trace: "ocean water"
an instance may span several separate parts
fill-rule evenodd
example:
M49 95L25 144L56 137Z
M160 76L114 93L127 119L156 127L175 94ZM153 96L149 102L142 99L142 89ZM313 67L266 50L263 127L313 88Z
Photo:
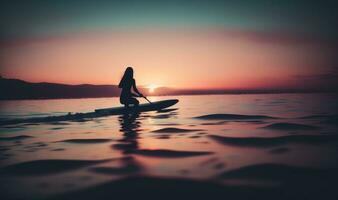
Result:
M180 179L212 183L224 186L245 186L278 187L286 181L285 177L298 172L303 176L312 177L314 173L304 174L313 169L321 175L327 173L328 169L338 169L338 134L338 94L260 94L258 95L209 95L148 97L152 101L167 99L179 99L179 103L169 109L158 112L148 112L125 116L111 116L73 121L60 121L45 123L31 123L6 125L0 126L0 191L5 199L36 199L58 197L58 195L79 194L107 183L111 183L132 177ZM92 99L27 100L0 102L0 120L61 115L69 113L91 112L95 109L115 106L119 105L118 98L98 98Z

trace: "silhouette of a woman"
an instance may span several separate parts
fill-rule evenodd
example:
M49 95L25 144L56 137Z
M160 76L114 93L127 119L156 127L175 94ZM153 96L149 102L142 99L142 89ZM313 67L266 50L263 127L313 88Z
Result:
M125 105L126 108L128 108L130 104L137 106L139 105L139 101L135 98L133 97L143 97L143 96L138 90L136 86L135 80L133 77L133 68L131 67L127 67L121 80L119 84L119 88L123 88L122 89L120 97L120 103ZM138 94L135 94L132 92L132 88L134 92Z

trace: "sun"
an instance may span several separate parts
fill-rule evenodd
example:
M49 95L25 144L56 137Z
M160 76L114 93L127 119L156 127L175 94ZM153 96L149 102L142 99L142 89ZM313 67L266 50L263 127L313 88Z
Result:
M154 85L150 85L146 88L148 88L149 93L154 93L156 89L158 86Z

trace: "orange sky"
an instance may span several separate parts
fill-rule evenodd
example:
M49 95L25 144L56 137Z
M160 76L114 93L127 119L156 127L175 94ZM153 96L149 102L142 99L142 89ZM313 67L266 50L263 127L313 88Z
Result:
M234 31L223 29L206 30L192 29L171 30L159 29L136 29L132 30L84 32L48 37L27 38L1 44L2 60L1 74L6 77L13 78L18 78L34 82L54 82L72 84L88 83L93 84L117 84L127 66L134 67L136 80L138 85L152 85L182 88L206 89L210 88L227 89L250 88L271 88L295 87L304 85L304 80L295 78L299 75L304 76L309 76L330 70L331 61L334 56L332 52L332 47L320 41L289 34L266 33L243 31Z

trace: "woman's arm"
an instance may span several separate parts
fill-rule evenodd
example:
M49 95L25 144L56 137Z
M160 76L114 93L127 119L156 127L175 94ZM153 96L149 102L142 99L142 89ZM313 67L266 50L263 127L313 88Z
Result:
M133 90L141 97L143 97L143 94L139 92L136 86L136 82L137 81L133 80Z

